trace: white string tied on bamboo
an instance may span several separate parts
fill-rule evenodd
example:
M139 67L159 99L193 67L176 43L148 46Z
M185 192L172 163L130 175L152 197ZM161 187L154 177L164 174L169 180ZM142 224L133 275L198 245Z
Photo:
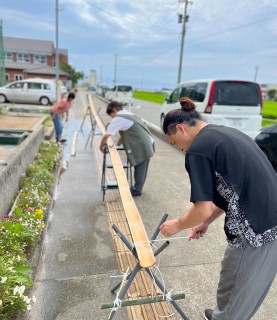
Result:
M168 291L164 296L163 299L167 301L172 301L172 297L171 299L172 294L172 290Z
M171 298L171 291L166 293L165 282L162 274L159 268L159 262L158 265L156 265L149 269L152 279L153 283L152 288L152 298L154 298L154 287L157 286L154 276L155 272L153 271L155 270L159 273L164 290L163 291L163 300L169 301L173 300ZM168 318L173 317L175 313L173 311L171 314L164 316L159 314L156 309L155 305L154 303L153 307L156 311L157 314L159 318L164 318L164 319ZM152 268L154 269L152 272Z
M129 268L129 266L124 274L124 272L122 272L122 281L123 283L127 280Z
M116 299L114 301L114 306L111 311L111 314L114 310L116 312L118 309L122 307L122 299L121 301L118 297L120 293L125 282L126 282L129 270L129 266L124 274L124 272L122 272L122 278L123 278L119 289L116 295Z
M115 312L122 307L122 300L120 300L117 296L116 299L114 301L114 308L113 306L112 311L116 311Z
M148 244L153 246L153 243L156 242L162 242L174 240L187 239L190 237L188 236L182 236L178 237L165 237L161 239L157 239L149 241L149 240L142 241L138 242L134 242L133 247L134 248L138 247L139 246L143 246L144 244Z

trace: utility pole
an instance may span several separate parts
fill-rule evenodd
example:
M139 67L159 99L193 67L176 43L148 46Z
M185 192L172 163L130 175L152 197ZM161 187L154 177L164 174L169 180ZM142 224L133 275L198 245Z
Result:
M5 57L4 48L3 39L2 24L2 20L0 20L0 86L4 86L6 82L5 75Z
M188 21L189 17L187 13L189 4L192 4L192 2L188 0L179 0L180 4L184 2L184 10L183 15L181 14L178 15L178 23L183 23L182 29L181 40L180 58L179 63L178 76L177 83L180 83L181 81L182 67L183 55L184 41L186 30L186 24Z
M56 74L56 101L58 101L59 95L59 42L58 44L59 36L58 38L59 30L59 2L60 1L56 0L56 47L55 56Z
M257 66L256 65L255 69L254 82L256 82L258 71L259 67Z
M117 82L117 54L115 54L115 60L114 75L114 86L116 86Z

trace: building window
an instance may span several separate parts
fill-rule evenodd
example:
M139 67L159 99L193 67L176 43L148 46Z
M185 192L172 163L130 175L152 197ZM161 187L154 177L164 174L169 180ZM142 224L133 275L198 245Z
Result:
M14 61L13 60L13 53L11 52L5 52L5 61L10 62Z
M9 73L8 75L6 72L5 76L5 80L7 83L10 79Z
M35 55L34 58L34 63L37 64L44 64L45 66L46 62L46 56L44 55Z
M14 77L15 82L16 81L21 80L23 80L23 76L18 74L15 74Z
M20 62L26 63L27 61L27 63L30 62L30 55L28 54L18 53L17 56L17 61Z

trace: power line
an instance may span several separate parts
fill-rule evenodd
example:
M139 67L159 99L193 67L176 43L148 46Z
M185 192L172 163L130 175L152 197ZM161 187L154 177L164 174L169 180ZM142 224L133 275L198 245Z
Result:
M207 36L201 37L202 38L188 40L187 42L194 42L209 38L223 34L231 32L235 30L237 30L245 28L252 25L258 24L265 21L272 20L277 18L277 16L272 16L274 17L269 17L246 24L234 27L227 30L222 31L211 34Z
M187 40L187 42L195 42L208 39L214 37L236 30L242 29L255 24L258 24L265 21L272 20L277 18L277 16L272 16L274 17L271 17L263 19L250 23L239 26L223 31L212 34L196 39ZM145 59L133 65L123 69L120 71L125 71L130 69L144 64L148 62L152 61L157 58L174 49L180 44L177 43L175 44L174 44L170 47L164 50L152 57L145 60Z
M95 7L98 10L108 14L119 19L121 20L119 21L124 21L128 23L130 23L137 28L139 28L140 31L142 27L143 28L149 30L164 32L176 32L173 30L169 30L161 28L157 29L156 28L152 28L148 25L147 27L144 22L140 20L129 17L123 16L119 14L114 13L114 11L108 10L107 9L107 8L100 5L99 4L91 3L91 6Z

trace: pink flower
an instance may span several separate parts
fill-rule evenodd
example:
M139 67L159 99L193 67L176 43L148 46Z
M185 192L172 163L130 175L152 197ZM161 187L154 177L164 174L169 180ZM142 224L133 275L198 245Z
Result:
M9 219L9 216L7 215L3 215L2 218L5 219Z

